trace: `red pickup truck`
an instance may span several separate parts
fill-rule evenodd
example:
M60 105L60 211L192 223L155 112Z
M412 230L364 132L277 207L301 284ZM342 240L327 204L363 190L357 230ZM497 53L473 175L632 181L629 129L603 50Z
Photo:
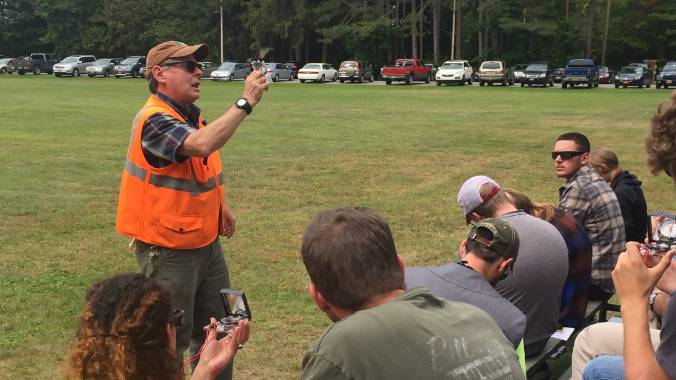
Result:
M410 85L414 80L424 81L426 83L430 83L431 77L431 69L423 64L419 59L396 59L394 66L386 66L381 69L381 76L388 86L394 81L403 81Z

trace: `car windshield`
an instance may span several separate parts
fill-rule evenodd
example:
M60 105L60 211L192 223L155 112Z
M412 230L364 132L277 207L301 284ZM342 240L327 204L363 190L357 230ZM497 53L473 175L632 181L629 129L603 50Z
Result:
M599 68L599 72L602 73L608 73L609 71L608 67L604 66L603 66Z
M231 62L226 62L222 64L221 64L218 69L221 70L229 70L234 68L236 64Z
M128 65L135 64L138 60L138 58L126 58L125 60L120 63L123 65Z
M99 59L93 64L96 65L107 65L109 64L111 60L109 59Z
M662 70L663 71L667 71L669 72L676 71L676 64L668 64L670 65L665 65Z
M78 61L78 57L68 57L61 61L63 63L74 63Z
M5 64L9 62L10 60L10 58L2 58L4 59L0 59L0 64Z
M498 62L487 62L483 63L481 68L484 69L500 69L501 67L500 63Z
M518 64L516 65L515 65L514 69L517 70L523 70L528 66L524 64Z
M305 69L321 69L321 65L317 64L309 64L302 67Z
M448 63L444 63L441 68L444 69L461 69L463 68L463 64L458 62L452 62Z
M526 71L545 71L547 70L547 66L543 64L532 64L534 65L529 65L526 69Z
M585 59L577 59L575 60L571 60L568 65L568 66L575 67L586 67L593 66L593 61Z
M341 67L346 68L353 68L357 66L357 63L352 61L346 61L341 64Z
M621 70L621 74L634 74L638 72L637 68L633 67L626 67Z
M414 66L414 62L410 61L402 60L397 60L394 65L395 67L399 67Z

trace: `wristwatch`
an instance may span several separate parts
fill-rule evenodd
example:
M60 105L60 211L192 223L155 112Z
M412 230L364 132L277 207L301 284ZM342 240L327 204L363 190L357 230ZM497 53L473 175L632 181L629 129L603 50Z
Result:
M237 100L234 104L236 108L244 110L247 114L247 115L251 114L252 110L252 106L251 105L248 101L247 99L242 97Z

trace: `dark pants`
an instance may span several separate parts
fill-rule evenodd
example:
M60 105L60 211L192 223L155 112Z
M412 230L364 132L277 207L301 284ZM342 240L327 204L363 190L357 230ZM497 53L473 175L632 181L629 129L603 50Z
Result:
M212 243L202 248L187 250L171 249L151 245L137 240L135 246L136 256L141 272L147 276L156 279L166 286L172 293L172 308L185 310L184 324L176 330L176 352L179 359L183 359L184 353L189 346L191 356L198 352L205 339L203 326L208 325L210 317L220 318L224 316L224 311L220 299L220 290L229 287L229 273L218 238ZM232 363L216 378L220 380L232 379Z
M594 285L589 284L589 300L598 301L606 301L610 299L612 297L613 293L606 292L606 291Z

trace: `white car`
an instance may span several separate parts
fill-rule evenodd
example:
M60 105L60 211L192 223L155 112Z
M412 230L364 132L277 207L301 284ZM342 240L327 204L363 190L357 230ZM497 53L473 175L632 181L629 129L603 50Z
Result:
M441 86L441 84L446 84L457 83L461 85L468 84L472 85L472 78L473 70L468 61L462 60L456 60L452 61L445 61L437 71L435 77L437 86Z
M309 63L304 66L298 71L298 78L302 84L306 81L324 82L328 80L336 81L338 76L337 70L329 64L325 63Z

